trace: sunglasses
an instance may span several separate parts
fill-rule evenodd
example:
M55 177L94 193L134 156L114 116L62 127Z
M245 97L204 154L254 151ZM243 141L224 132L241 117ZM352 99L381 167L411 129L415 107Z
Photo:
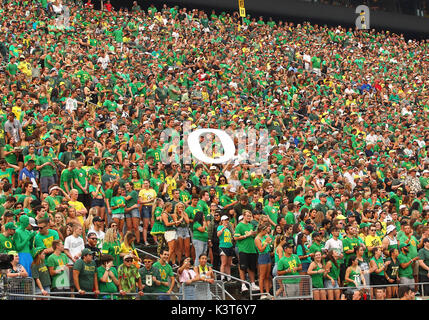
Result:
M152 263L152 260L145 260L142 262L147 263Z
M97 240L97 238L87 238L90 240Z
M128 262L132 262L134 260L132 259L126 259L123 261Z

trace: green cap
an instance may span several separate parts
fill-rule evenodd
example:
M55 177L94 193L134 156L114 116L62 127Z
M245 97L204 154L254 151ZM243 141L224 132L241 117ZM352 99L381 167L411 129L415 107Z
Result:
M34 258L44 250L46 248L40 247L37 247L33 248L31 253L33 258Z
M4 227L5 229L6 230L11 229L16 230L16 227L14 223L12 222L7 223Z
M403 242L399 244L401 245L399 246L400 248L401 249L405 247L406 247L410 246L409 242L408 244L404 242Z

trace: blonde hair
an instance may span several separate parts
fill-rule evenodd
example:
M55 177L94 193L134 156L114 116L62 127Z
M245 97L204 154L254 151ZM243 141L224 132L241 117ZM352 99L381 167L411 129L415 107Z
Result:
M110 228L106 231L104 239L104 243L112 243L116 241L117 240L117 236L115 234L116 230L114 228Z

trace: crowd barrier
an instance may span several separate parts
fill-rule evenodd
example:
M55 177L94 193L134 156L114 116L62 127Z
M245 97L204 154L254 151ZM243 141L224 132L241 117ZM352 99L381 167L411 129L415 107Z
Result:
M312 278L308 275L294 275L292 276L277 276L273 278L273 294L274 300L285 300L308 299L313 299L312 290Z

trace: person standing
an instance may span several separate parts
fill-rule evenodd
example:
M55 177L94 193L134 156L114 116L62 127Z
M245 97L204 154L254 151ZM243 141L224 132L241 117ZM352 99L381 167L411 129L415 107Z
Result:
M18 252L21 264L28 270L29 277L32 277L31 270L31 266L33 259L31 253L30 245L32 241L35 234L29 222L30 218L26 215L21 215L19 218L18 227L14 235L13 239L15 243L16 251ZM31 228L31 231L28 229Z
M74 224L72 230L72 234L65 238L64 245L64 252L69 258L69 264L73 265L80 257L81 254L83 249L84 249L85 245L84 241L82 237L82 226L79 224Z
M52 245L53 253L47 258L46 265L47 266L52 279L51 290L53 292L70 292L70 278L69 271L67 266L69 259L65 253L64 255L64 246L61 240L53 240Z
M408 256L409 252L409 248L410 244L402 243L401 242L400 247L401 253L399 254L398 259L400 266L399 270L400 284L411 285L415 283L413 275L413 271L412 266L413 262L418 260L420 258L417 256L412 259Z
M419 271L418 276L419 274L418 282L421 283L427 283L423 285L423 291L420 295L428 295L429 293L429 238L425 238L424 240L423 238L423 248L421 248L418 252L419 261L418 259L419 267Z
M294 246L290 243L287 242L284 247L284 253L283 257L279 260L278 265L278 276L298 276L300 271L302 270L302 264L297 254L293 254ZM299 290L300 278L293 278L291 279L283 279L284 290L284 294L288 297L294 297L299 296Z
M147 240L147 236L149 224L153 227L154 221L152 214L152 208L155 202L157 195L156 191L150 187L150 181L145 179L143 183L143 187L139 193L139 201L138 201L141 206L141 219L143 222L143 241L146 246L150 245Z
M4 225L4 232L0 234L0 253L2 254L6 254L10 251L16 250L15 249L14 235L16 231L16 227L14 223L13 222L9 222Z
M100 265L97 269L97 275L99 291L103 293L117 293L119 284L118 276L118 272L114 265L113 260L114 260L112 256L108 254L103 254L100 259ZM110 299L110 295L105 294L99 297L102 299ZM117 296L113 296L113 300L117 300Z
M229 222L229 216L223 215L221 218L221 224L218 226L216 231L219 242L220 257L221 261L220 272L227 274L227 281L231 280L230 274L231 276L231 271L232 259L234 255L234 251L233 247L234 247L232 240L232 227ZM215 215L215 222L217 218L216 215L220 215L218 211ZM225 280L225 277L222 273L221 280Z
M158 269L153 267L153 259L148 255L143 258L143 266L139 270L140 275L142 280L142 284L144 285L143 291L145 295L141 297L142 300L156 300L156 296L152 295L146 295L148 293L153 293L157 292L158 286L162 285L161 284L161 278ZM191 258L186 258L189 259Z
M143 296L143 289L144 287L142 283L140 274L137 267L134 263L134 259L132 255L128 253L123 260L125 262L118 267L119 291L123 299L135 299L135 296L126 296L126 294L132 293L136 293L136 288L138 288L138 292L139 296Z
M31 273L33 278L35 282L35 295L39 295L48 296L50 292L51 288L51 277L48 269L45 263L45 255L43 247L33 248L32 253L33 260L31 266ZM41 298L37 298L38 301Z
M326 300L326 292L327 291L323 290L324 286L323 275L324 277L325 270L322 259L322 255L321 251L316 251L308 269L307 272L312 278L313 296L313 300Z
M270 256L272 239L270 233L270 222L265 222L264 224L260 224L257 230L257 234L254 240L255 246L257 250L258 254L258 264L259 284L261 295L260 299L266 299L271 297L269 293L270 287L271 258Z
M169 254L169 250L163 250L160 257L159 261L155 262L152 266L159 272L160 276L160 282L157 289L157 292L170 294L174 287L175 283L175 279L174 274L172 268L168 262ZM160 300L170 300L170 295L161 295L157 298Z
M387 286L386 294L387 298L392 298L397 296L398 288L398 286L391 286L399 283L399 269L400 267L398 259L399 254L399 250L397 248L393 248L390 250L390 254L388 258L386 259L385 264L385 273L386 283L390 286Z
M96 297L100 292L98 288L98 282L96 268L96 264L93 258L91 250L84 248L81 252L80 258L74 263L73 270L73 280L75 289L79 293L79 297L93 298L94 296L85 293L90 292L94 292Z
M50 147L44 145L42 155L38 156L36 160L36 170L39 171L40 177L40 188L41 194L48 194L50 186L56 183L55 178L56 171L54 162L52 157L50 153Z
M236 243L238 249L239 257L239 267L240 279L244 281L246 280L246 272L248 272L251 283L251 290L256 291L260 289L255 283L255 275L257 268L257 258L258 258L254 241L257 232L253 230L253 226L250 222L252 221L253 216L251 212L247 210L243 212L243 219L236 227L234 235L234 239ZM249 290L243 282L241 292Z

